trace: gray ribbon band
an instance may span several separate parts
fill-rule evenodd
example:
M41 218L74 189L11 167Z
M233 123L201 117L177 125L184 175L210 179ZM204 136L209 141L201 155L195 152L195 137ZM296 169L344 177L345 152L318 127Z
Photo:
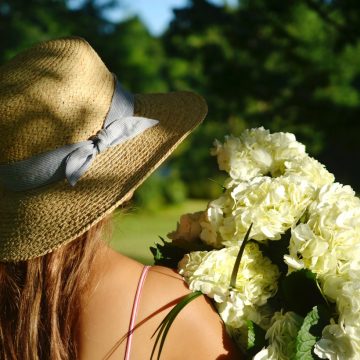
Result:
M102 129L88 140L74 144L70 144L54 150L39 154L27 159L9 164L0 165L0 182L6 188L13 191L21 191L33 189L58 181L66 177L69 182L73 187L83 174L89 169L97 154L101 153L110 147L115 146L140 134L147 129L157 124L157 120L150 119L142 117L133 116L134 108L134 99L133 95L123 90L120 84L116 81L116 86L108 114L107 115Z

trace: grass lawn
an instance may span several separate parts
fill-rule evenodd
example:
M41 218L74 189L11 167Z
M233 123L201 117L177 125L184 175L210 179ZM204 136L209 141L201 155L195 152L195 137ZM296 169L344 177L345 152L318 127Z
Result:
M120 211L115 213L113 234L111 244L116 250L145 264L152 264L152 255L149 249L154 243L160 241L159 236L166 238L168 233L176 229L176 224L179 219L181 214L203 210L205 209L207 202L203 200L188 200L180 205L167 207L155 212L150 212L134 209L127 210L125 214Z

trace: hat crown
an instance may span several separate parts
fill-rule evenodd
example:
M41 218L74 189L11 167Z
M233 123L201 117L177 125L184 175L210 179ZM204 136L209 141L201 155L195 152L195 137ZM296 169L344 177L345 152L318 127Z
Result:
M5 65L0 68L0 163L9 163L25 159L40 153L52 150L59 147L85 140L95 134L102 126L110 105L114 89L114 81L113 77L97 54L87 42L80 38L64 38L41 43L18 55Z

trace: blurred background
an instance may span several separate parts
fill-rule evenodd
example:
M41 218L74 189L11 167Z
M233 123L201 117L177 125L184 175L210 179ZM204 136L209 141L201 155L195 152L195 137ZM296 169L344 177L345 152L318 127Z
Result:
M307 146L307 151L327 166L340 182L351 185L358 192L360 188L359 170L360 156L360 2L356 0L304 0L292 1L270 0L52 0L0 0L0 63L4 63L18 52L41 40L70 35L78 35L87 39L126 88L134 92L162 92L191 89L203 95L208 100L209 112L207 119L176 152L137 192L130 209L116 212L113 240L114 247L144 262L152 262L148 247L176 227L176 222L181 213L204 209L207 201L219 195L224 175L217 171L216 159L210 156L209 151L215 138L222 140L226 134L239 135L245 128L263 126L273 131L291 131Z

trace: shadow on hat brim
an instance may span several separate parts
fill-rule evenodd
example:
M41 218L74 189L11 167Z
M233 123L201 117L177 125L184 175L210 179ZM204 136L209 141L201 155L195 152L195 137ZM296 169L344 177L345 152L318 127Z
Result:
M79 181L73 188L65 180L34 190L23 192L12 192L0 188L0 261L23 261L44 255L77 238L115 209L163 162L182 141L204 118L207 112L207 106L202 96L189 92L176 92L165 94L135 95L135 115L159 120L159 124L147 130L135 138L109 149L97 156L89 171Z

